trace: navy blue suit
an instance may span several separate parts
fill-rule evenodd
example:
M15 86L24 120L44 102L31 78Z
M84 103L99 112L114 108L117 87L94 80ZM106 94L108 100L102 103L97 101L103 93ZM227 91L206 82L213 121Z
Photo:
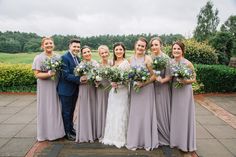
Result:
M65 130L66 134L70 133L71 135L73 128L73 115L78 95L80 79L80 77L74 75L74 69L76 66L76 64L70 52L68 50L61 58L63 63L62 67L62 71L60 75L58 84L57 89L58 93L62 106L62 114L64 125ZM78 62L80 62L79 58L77 57Z

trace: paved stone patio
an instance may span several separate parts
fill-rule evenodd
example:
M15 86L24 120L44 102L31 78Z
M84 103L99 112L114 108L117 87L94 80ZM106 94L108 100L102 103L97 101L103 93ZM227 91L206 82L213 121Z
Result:
M52 142L37 142L35 137L36 137L36 95L12 95L0 94L0 157L4 157L8 156L13 157L29 157L33 156L38 157L52 157L56 156L63 157L90 157L94 156L101 157L121 157L125 156L134 157L177 157L182 156L181 152L176 149L171 149L167 147L162 147L150 152L142 150L134 151L130 151L124 148L120 149L110 146L105 146L96 142L91 144L87 143L77 144L63 139ZM218 95L205 95L195 96L196 106L197 152L192 156L207 157L236 157L236 128L234 127L236 108L236 94L220 94Z

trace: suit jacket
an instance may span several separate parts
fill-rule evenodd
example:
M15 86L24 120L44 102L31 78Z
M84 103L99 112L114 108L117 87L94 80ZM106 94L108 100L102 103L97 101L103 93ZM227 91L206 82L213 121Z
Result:
M62 71L61 71L58 84L57 89L59 95L68 96L76 95L78 92L80 80L80 77L74 75L74 69L76 66L76 65L72 56L70 52L68 51L61 57L63 65L62 66ZM80 62L80 59L77 57L78 62Z

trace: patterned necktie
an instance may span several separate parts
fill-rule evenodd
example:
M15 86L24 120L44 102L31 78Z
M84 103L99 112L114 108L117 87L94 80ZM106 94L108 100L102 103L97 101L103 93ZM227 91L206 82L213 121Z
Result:
M76 57L74 55L73 59L74 57L74 61L76 65L79 65L79 63Z

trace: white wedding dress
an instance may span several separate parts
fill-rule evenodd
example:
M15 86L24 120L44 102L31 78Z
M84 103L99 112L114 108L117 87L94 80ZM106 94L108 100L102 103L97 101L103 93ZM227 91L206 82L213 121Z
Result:
M120 148L126 145L127 133L128 122L129 110L128 89L129 88L123 85L119 85L117 89L117 93L115 93L113 88L110 90L108 100L108 105L106 117L105 129L104 138L100 141L104 144L110 145L114 145L119 148ZM125 60L117 67L123 70L128 70L130 67L129 61Z

